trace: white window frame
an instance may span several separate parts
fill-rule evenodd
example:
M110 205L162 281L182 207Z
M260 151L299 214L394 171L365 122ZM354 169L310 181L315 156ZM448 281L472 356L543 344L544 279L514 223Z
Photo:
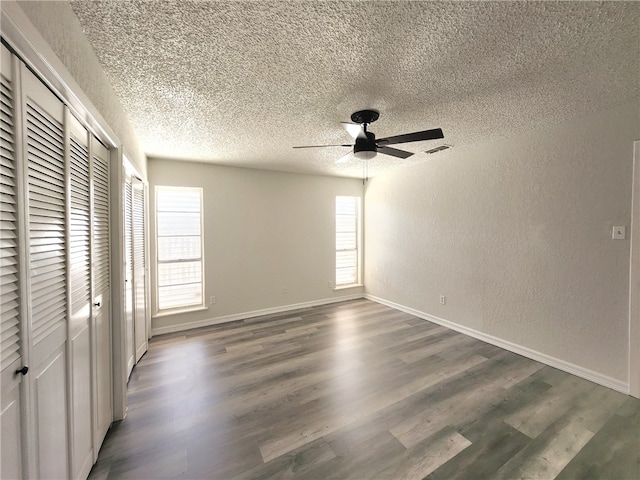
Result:
M335 237L336 253L335 257L336 262L334 271L335 273L335 290L354 287L362 286L362 204L360 196L337 195L335 199ZM343 199L348 199L351 201L355 200L356 211L354 220L356 237L355 242L355 248L338 248L338 227L339 203ZM338 265L338 257L340 253L347 251L355 251L356 264L355 278L353 282L339 282Z
M204 236L204 218L203 189L198 187L163 186L155 186L155 215L156 225L155 244L156 248L155 263L156 271L155 300L155 316L159 316L184 312L205 309L206 307L205 292L205 285ZM160 264L175 264L187 261L198 261L194 258L175 260L161 261L159 243L160 235L159 204L158 200L163 191L173 193L182 191L191 193L198 192L200 200L200 256L199 260L201 266L200 270L201 275L200 279L201 289L200 295L202 299L198 302L190 303L186 303L175 306L160 308Z

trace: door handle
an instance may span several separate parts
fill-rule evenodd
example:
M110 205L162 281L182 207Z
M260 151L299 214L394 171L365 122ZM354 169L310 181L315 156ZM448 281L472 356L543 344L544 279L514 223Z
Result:
M94 304L95 307L100 307L101 305L101 303L99 302L97 302L95 303Z
M20 369L16 370L16 375L20 374L24 375L23 376L27 374L29 369L28 366L24 366Z

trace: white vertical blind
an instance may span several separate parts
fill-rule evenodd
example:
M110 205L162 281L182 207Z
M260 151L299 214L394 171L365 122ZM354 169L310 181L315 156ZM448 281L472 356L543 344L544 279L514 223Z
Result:
M1 344L0 371L7 367L19 358L20 352L20 341L18 275L16 192L15 131L14 125L13 92L11 81L3 75L0 75L0 213L0 336Z
M359 220L360 198L351 196L336 196L336 203L336 286L355 284L359 283Z
M157 289L158 311L191 306L202 305L204 297L203 290L202 219L202 188L156 186L157 246Z
M66 314L65 237L65 186L64 147L63 129L61 124L33 103L27 101L27 149L28 171L31 296L31 324L34 344L36 344L61 324L65 324Z

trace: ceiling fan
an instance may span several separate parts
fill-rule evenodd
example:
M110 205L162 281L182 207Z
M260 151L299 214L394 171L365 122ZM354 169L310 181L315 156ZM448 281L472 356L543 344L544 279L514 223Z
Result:
M295 146L292 148L300 148L343 147L353 147L353 157L360 159L367 160L375 157L377 153L381 153L399 158L405 159L413 155L414 153L390 147L388 145L444 138L443 131L439 128L377 139L374 133L368 131L368 126L379 118L379 112L375 110L362 110L354 112L351 116L352 123L346 122L341 122L343 126L355 141L355 144L318 145L304 146ZM340 163L347 161L351 156L351 152L335 162Z

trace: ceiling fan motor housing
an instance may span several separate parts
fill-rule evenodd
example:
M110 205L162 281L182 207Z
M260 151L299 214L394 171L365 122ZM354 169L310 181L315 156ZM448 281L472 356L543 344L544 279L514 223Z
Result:
M377 150L377 146L375 140L375 135L371 132L366 132L366 138L356 138L353 152L356 158L363 159L368 159L372 158L376 156Z

